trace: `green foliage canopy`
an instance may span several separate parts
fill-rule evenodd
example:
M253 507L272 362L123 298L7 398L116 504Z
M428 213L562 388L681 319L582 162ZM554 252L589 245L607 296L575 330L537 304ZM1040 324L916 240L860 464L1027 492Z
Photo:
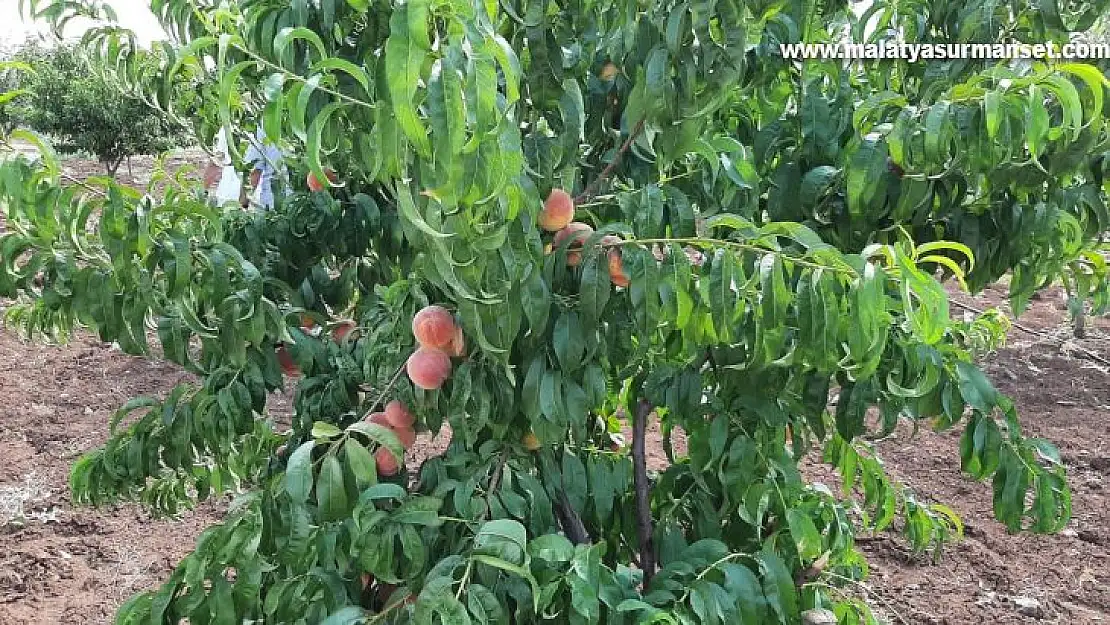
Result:
M105 27L86 38L104 66L170 113L193 115L202 134L260 124L300 151L299 173L340 172L337 184L320 193L300 189L267 215L214 213L186 189L173 186L157 199L107 183L102 192L60 185L54 162L7 161L0 172L0 200L13 231L0 238L0 295L19 296L8 323L59 338L80 324L133 353L150 353L145 324L155 323L163 355L200 376L163 397L135 399L119 410L109 443L79 460L71 476L76 499L93 504L137 498L164 514L221 491L243 491L223 523L208 530L164 585L125 604L118 622L463 623L798 623L804 610L831 609L843 623L875 622L867 606L839 584L867 574L854 533L899 526L914 550L937 550L962 527L944 505L924 503L887 476L869 441L907 422L963 430L959 460L969 476L992 480L996 516L1012 530L1056 531L1070 518L1070 499L1060 458L1050 442L1023 437L1016 408L971 361L982 337L998 336L996 316L953 321L938 274L953 275L975 288L1011 271L1017 305L1050 280L1082 273L1091 294L1106 288L1094 241L1106 228L1104 76L1095 65L958 62L875 66L783 61L777 43L831 40L847 29L858 40L901 34L910 41L1061 40L1105 9L1105 3L1021 8L954 1L937 5L874 4L872 32L843 3L734 1L658 2L273 1L224 3L154 0L150 4L180 45L165 47L161 88L134 58L126 32ZM414 313L431 302L455 311L469 348L441 390L421 391L404 377ZM403 451L393 432L362 418L393 398L410 406L422 431L451 433L446 451L397 476L378 475L372 453ZM594 227L577 265L535 225L543 199L556 186L579 194L578 218ZM285 383L274 349L280 341L299 367L292 425L279 433L266 418L267 393ZM815 448L841 473L839 493L802 479L798 462ZM658 418L668 465L651 475L644 468L643 431ZM187 114L168 87L181 70L210 79ZM81 3L32 1L30 7L63 20ZM618 253L630 284L614 288L607 264ZM338 341L328 331L348 314L358 330ZM631 424L632 452L611 447L616 433ZM304 314L327 326L321 335L304 329ZM542 443L534 453L520 442L529 432ZM671 441L679 429L687 435L685 453Z

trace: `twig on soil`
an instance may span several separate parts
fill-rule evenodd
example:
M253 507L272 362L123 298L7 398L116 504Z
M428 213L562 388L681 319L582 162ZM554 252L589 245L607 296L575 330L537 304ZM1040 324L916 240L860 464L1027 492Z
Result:
M652 410L651 404L645 400L640 400L634 417L632 449L636 503L636 515L639 543L641 568L643 572L643 583L646 588L655 573L655 558L653 542L653 526L650 499L650 487L647 474L645 440L647 419Z
M612 161L602 171L599 176L592 181L582 192L574 198L574 204L578 205L583 203L590 199L596 192L601 183L608 179L620 162L622 158L642 131L644 127L646 119L641 119L633 128L625 142L619 148Z
M1069 345L1068 347L1080 353L1086 358L1100 363L1110 367L1110 361L1090 350L1078 345ZM1044 332L1029 327L1022 324L1015 320L1011 320L1011 324L1014 328L1033 336L1044 337ZM978 314L985 314L984 310L977 308L954 299L949 299L953 304L968 311ZM1065 339L1055 338L1050 337L1046 339L1059 345L1064 346L1069 342Z
M878 600L886 609L890 611L897 620L904 625L910 625L906 619L890 602L863 583L845 576L826 571L824 575L855 586L859 588L872 597Z

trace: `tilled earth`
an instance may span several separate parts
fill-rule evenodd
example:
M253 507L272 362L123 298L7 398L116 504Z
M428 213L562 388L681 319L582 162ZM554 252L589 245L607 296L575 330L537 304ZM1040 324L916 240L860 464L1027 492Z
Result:
M1009 345L987 361L986 370L999 389L1015 399L1026 435L1044 437L1059 446L1073 494L1073 519L1065 530L1056 536L1012 535L993 519L991 484L973 482L959 472L959 430L942 434L923 432L911 440L907 432L881 443L881 454L891 474L911 487L924 500L941 502L955 509L965 521L965 540L948 548L941 563L933 564L929 556L913 557L901 539L889 534L860 542L872 566L872 578L867 586L875 604L895 623L926 625L1046 623L1110 623L1110 370L1072 350L1077 345L1110 360L1110 323L1100 319L1084 341L1071 340L1070 328L1058 293L1047 293L1018 321L1038 334L1012 331ZM1006 291L1000 287L986 290L978 299L953 294L954 299L978 306L1001 305Z

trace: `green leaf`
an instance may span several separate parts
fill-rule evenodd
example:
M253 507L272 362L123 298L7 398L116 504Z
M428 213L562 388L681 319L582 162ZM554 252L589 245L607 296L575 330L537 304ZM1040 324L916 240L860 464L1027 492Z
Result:
M316 74L331 71L339 71L347 74L356 80L368 96L373 96L373 92L371 87L370 78L364 69L347 60L336 57L327 57L314 64L310 70L310 74Z
M329 454L324 457L316 485L316 498L319 508L320 519L324 521L338 521L344 518L349 512L348 503L342 467L335 455Z
M304 40L311 44L321 60L329 57L327 50L322 40L316 32L304 27L283 28L277 35L274 40L274 52L279 58L284 56L289 45L297 40Z
M392 513L391 518L394 523L413 525L419 525L431 527L437 527L443 523L438 514L443 504L441 499L428 496L412 496L404 501L400 507Z
M312 452L315 447L315 441L308 441L299 446L291 455L284 474L285 490L295 503L306 503L313 484L312 461Z
M570 541L560 534L548 534L536 538L528 544L528 552L531 557L545 560L552 563L567 562L571 560L574 554L574 546Z
M861 218L867 211L876 209L880 190L887 167L887 152L885 144L871 141L864 141L852 156L846 171L846 193L849 211L854 218Z
M367 614L363 609L357 606L347 606L333 613L320 624L323 625L355 625L363 622Z
M422 77L422 66L432 47L428 30L429 0L407 0L395 8L389 20L390 34L385 45L385 72L392 108L402 130L421 156L430 158L431 146L427 132L418 115L415 99L419 83Z
M374 458L364 446L353 438L348 438L344 444L344 450L346 461L354 476L359 490L375 484L377 480L376 465Z
M763 574L763 589L767 602L782 623L792 623L797 610L798 597L794 582L787 567L780 557L772 551L764 550L759 555L760 568Z
M556 356L564 371L571 372L577 369L581 366L586 349L584 332L576 313L568 311L559 316L555 324L553 336L553 344Z
M398 181L395 188L397 199L397 205L399 214L407 221L415 226L423 233L438 239L447 239L452 237L452 234L442 233L431 227L420 213L415 203L410 189L408 185Z
M394 432L388 428L384 426L366 421L357 421L346 428L350 432L356 432L365 436L372 442L389 450L399 462L404 460L404 448Z
M314 439L326 439L338 437L343 434L342 430L332 424L322 421L318 421L313 424L313 426L311 434Z
M816 207L818 202L833 186L839 173L837 168L827 165L822 165L808 171L802 179L799 194L799 199L804 207Z
M797 509L788 509L787 514L787 521L791 535L794 539L799 555L804 561L810 561L816 559L822 552L824 548L821 536L812 520L807 512Z
M562 457L562 487L572 508L576 510L584 510L587 499L588 485L585 467L580 459L569 451L565 451Z
M584 257L579 292L579 308L584 326L591 327L599 321L611 294L611 283L607 265L603 267L601 262L608 259L604 254L589 254Z
M527 532L523 525L516 521L508 519L499 519L485 522L476 534L474 540L474 554L488 555L505 561L516 566L524 565L526 561L525 557L527 546Z
M435 623L442 625L469 625L471 620L465 606L457 599L451 588L452 582L451 578L438 578L425 586L418 597L415 605L413 621L419 625L431 625Z
M978 367L970 363L961 361L956 363L956 371L961 394L967 404L985 413L990 413L998 403L998 392Z

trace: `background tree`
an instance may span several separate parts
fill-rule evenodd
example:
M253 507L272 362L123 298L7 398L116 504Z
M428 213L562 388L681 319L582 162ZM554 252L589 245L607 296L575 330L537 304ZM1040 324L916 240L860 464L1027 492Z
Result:
M25 80L22 75L30 68L14 60L4 53L0 53L0 94L4 94L0 98L0 132L7 136L21 124L20 104L19 100L27 94L22 87Z
M109 26L85 39L104 67L173 115L181 111L170 85L180 71L208 76L197 127L250 130L257 123L296 149L305 185L267 214L215 214L190 194L171 189L156 200L116 186L62 186L55 163L5 162L0 197L13 231L0 241L0 294L21 297L6 319L28 332L61 336L82 324L131 353L149 353L147 322L156 324L163 355L199 376L161 398L136 398L117 413L110 441L75 464L71 479L75 500L97 504L137 498L164 514L226 490L243 492L222 523L208 530L163 586L124 605L118 622L539 623L796 623L832 613L842 623L875 622L868 607L841 584L867 574L855 532L899 527L915 550L937 550L962 527L944 505L923 503L886 475L869 442L903 423L963 429L960 464L975 479L992 479L996 516L1013 531L1055 532L1070 518L1070 498L1058 452L1046 441L1023 437L1016 408L972 362L973 351L1000 336L997 315L953 321L939 274L977 287L1010 272L1015 306L1080 262L1102 270L1089 254L1108 223L1104 179L1106 79L1095 65L954 61L917 65L787 61L777 54L779 42L826 41L873 18L881 27L855 37L930 42L1054 39L1088 27L1106 3L1054 6L877 3L860 20L844 3L703 1L578 3L445 0L197 3L186 0L152 0L151 6L177 40L158 71L143 71L127 33ZM291 429L277 432L265 415L267 392L297 380ZM815 448L841 472L841 493L804 481L798 463ZM408 468L404 453L417 430L451 435L447 451ZM665 467L648 472L646 429L661 424ZM95 6L31 0L30 9L60 20Z
M31 128L56 138L56 149L62 152L82 151L94 155L113 177L121 163L130 156L157 153L176 147L184 136L179 128L172 124L166 115L138 100L126 96L84 57L80 48L72 44L61 43L48 47L31 43L14 56L31 66L35 71L25 75L23 88L29 93L23 99L24 122ZM158 61L137 50L134 62L158 65Z

